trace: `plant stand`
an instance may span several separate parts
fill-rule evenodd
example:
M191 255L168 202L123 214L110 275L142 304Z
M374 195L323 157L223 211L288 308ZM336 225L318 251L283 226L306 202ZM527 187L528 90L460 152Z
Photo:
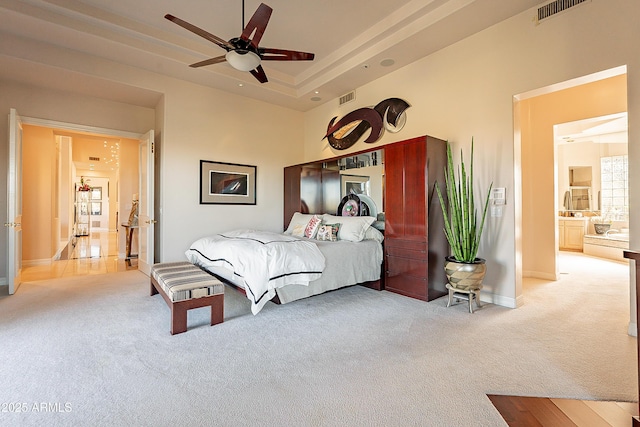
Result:
M473 311L472 301L474 302L478 308L482 308L479 297L480 289L468 289L464 290L455 288L449 284L446 284L446 288L448 289L448 300L447 307L450 307L453 298L455 298L457 302L464 300L468 301L469 305L469 311L472 315Z

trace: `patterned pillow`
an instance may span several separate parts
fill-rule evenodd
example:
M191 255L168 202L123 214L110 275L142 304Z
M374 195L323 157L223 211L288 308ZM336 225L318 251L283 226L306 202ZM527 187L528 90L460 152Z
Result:
M309 221L306 227L305 226L304 236L311 239L315 237L317 231L320 226L322 221L321 217L317 215L313 215L313 216Z
M366 232L370 225L374 222L375 218L366 216L350 217L340 216L336 216L328 214L324 214L322 220L328 223L336 223L340 224L340 231L338 236L340 240L347 240L355 242L359 242L364 239Z
M317 231L316 239L324 241L338 241L338 232L340 227L340 223L333 224L329 224L321 223L321 224Z

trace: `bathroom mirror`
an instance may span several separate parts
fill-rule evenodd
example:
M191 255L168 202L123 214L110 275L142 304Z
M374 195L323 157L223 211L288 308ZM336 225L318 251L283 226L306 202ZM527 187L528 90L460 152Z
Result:
M569 182L571 187L577 186L580 187L591 187L592 183L592 166L569 166Z
M593 208L591 191L592 179L592 166L569 166L569 182L570 186L569 193L569 199L564 202L568 202L568 206L564 207L570 211L589 211Z

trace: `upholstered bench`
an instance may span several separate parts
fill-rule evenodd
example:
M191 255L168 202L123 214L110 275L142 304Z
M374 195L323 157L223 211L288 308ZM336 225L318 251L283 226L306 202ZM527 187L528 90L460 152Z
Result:
M150 276L150 295L161 294L171 310L171 335L187 331L187 313L189 309L211 306L211 325L222 323L224 316L224 284L214 277L189 262L174 262L172 263L161 263L153 265Z

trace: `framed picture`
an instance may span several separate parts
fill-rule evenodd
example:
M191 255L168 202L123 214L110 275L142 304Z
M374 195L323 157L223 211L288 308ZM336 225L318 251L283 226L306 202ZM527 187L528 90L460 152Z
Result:
M200 162L200 204L241 204L256 205L256 166L217 162L202 160Z
M358 195L363 194L369 196L370 194L370 189L369 185L370 177L368 176L362 176L341 174L343 175L340 175L341 179L341 198L350 194L354 194Z

